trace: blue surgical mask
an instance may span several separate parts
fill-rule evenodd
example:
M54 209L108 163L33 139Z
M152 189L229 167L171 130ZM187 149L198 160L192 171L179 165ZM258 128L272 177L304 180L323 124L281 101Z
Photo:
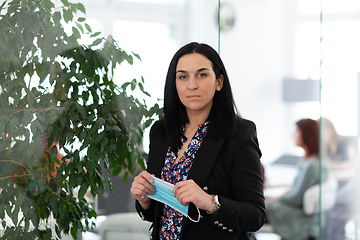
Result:
M200 212L198 208L196 206L198 213L198 218L197 220L193 220L188 214L188 212L189 206L185 206L180 203L174 196L173 191L174 185L165 181L162 180L156 177L152 176L152 177L154 181L152 184L155 188L155 194L153 195L149 194L145 195L150 198L163 203L171 207L181 213L192 221L195 222L199 222L200 218Z

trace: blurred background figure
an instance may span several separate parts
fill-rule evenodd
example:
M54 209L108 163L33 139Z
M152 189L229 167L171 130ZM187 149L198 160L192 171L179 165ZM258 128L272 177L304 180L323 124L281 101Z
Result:
M354 167L358 165L358 160L357 162L358 154L358 141L357 137L353 136L343 136L338 134L333 124L329 119L325 118L321 118L321 143L322 159L329 160L328 164L330 168L338 169L345 168ZM316 121L320 124L320 118Z
M318 218L318 214L306 215L303 210L303 196L306 190L315 185L319 184L319 180L326 181L328 178L328 167L324 164L319 164L319 129L316 120L308 119L302 119L296 122L296 128L294 136L295 144L304 150L304 156L299 159L298 166L298 170L291 189L279 198L277 199L267 199L267 211L268 219L273 228L274 232L280 235L283 240L299 240L314 239L319 235ZM321 168L321 177L320 174L320 166Z
M349 136L342 136L338 134L332 122L326 118L322 118L320 124L320 118L318 121L321 127L321 142L323 159L327 161L329 165L331 173L339 180L339 186L337 194L336 202L333 208L326 213L326 224L322 233L322 239L331 240L341 240L346 239L346 226L349 221L359 215L359 210L357 206L360 200L359 193L360 174L359 173L359 150L357 137Z

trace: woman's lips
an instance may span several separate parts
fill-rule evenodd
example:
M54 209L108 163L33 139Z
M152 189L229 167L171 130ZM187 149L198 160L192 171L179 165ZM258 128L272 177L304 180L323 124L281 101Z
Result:
M187 97L189 100L196 100L200 98L200 96L198 95L191 95Z
M201 97L198 95L191 95L186 98L192 99L195 99Z

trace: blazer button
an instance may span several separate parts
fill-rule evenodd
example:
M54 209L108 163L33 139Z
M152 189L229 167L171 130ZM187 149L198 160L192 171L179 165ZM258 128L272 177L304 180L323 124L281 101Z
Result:
M204 186L203 189L204 191L208 191L208 187L206 186Z
M200 215L200 219L203 219L203 215Z
M219 222L218 227L223 227L223 225L224 224L220 223Z
M140 212L140 216L143 221L145 220L145 218L142 212Z
M215 220L214 225L218 225L219 223L220 222L216 221Z
M223 230L227 230L227 227L223 227Z
M231 229L229 229L228 232L231 233L234 231Z

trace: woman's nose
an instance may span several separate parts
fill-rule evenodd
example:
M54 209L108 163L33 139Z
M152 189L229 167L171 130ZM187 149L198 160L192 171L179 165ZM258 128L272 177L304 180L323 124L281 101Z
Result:
M195 77L190 77L188 84L188 89L190 90L194 90L198 88L198 87Z

